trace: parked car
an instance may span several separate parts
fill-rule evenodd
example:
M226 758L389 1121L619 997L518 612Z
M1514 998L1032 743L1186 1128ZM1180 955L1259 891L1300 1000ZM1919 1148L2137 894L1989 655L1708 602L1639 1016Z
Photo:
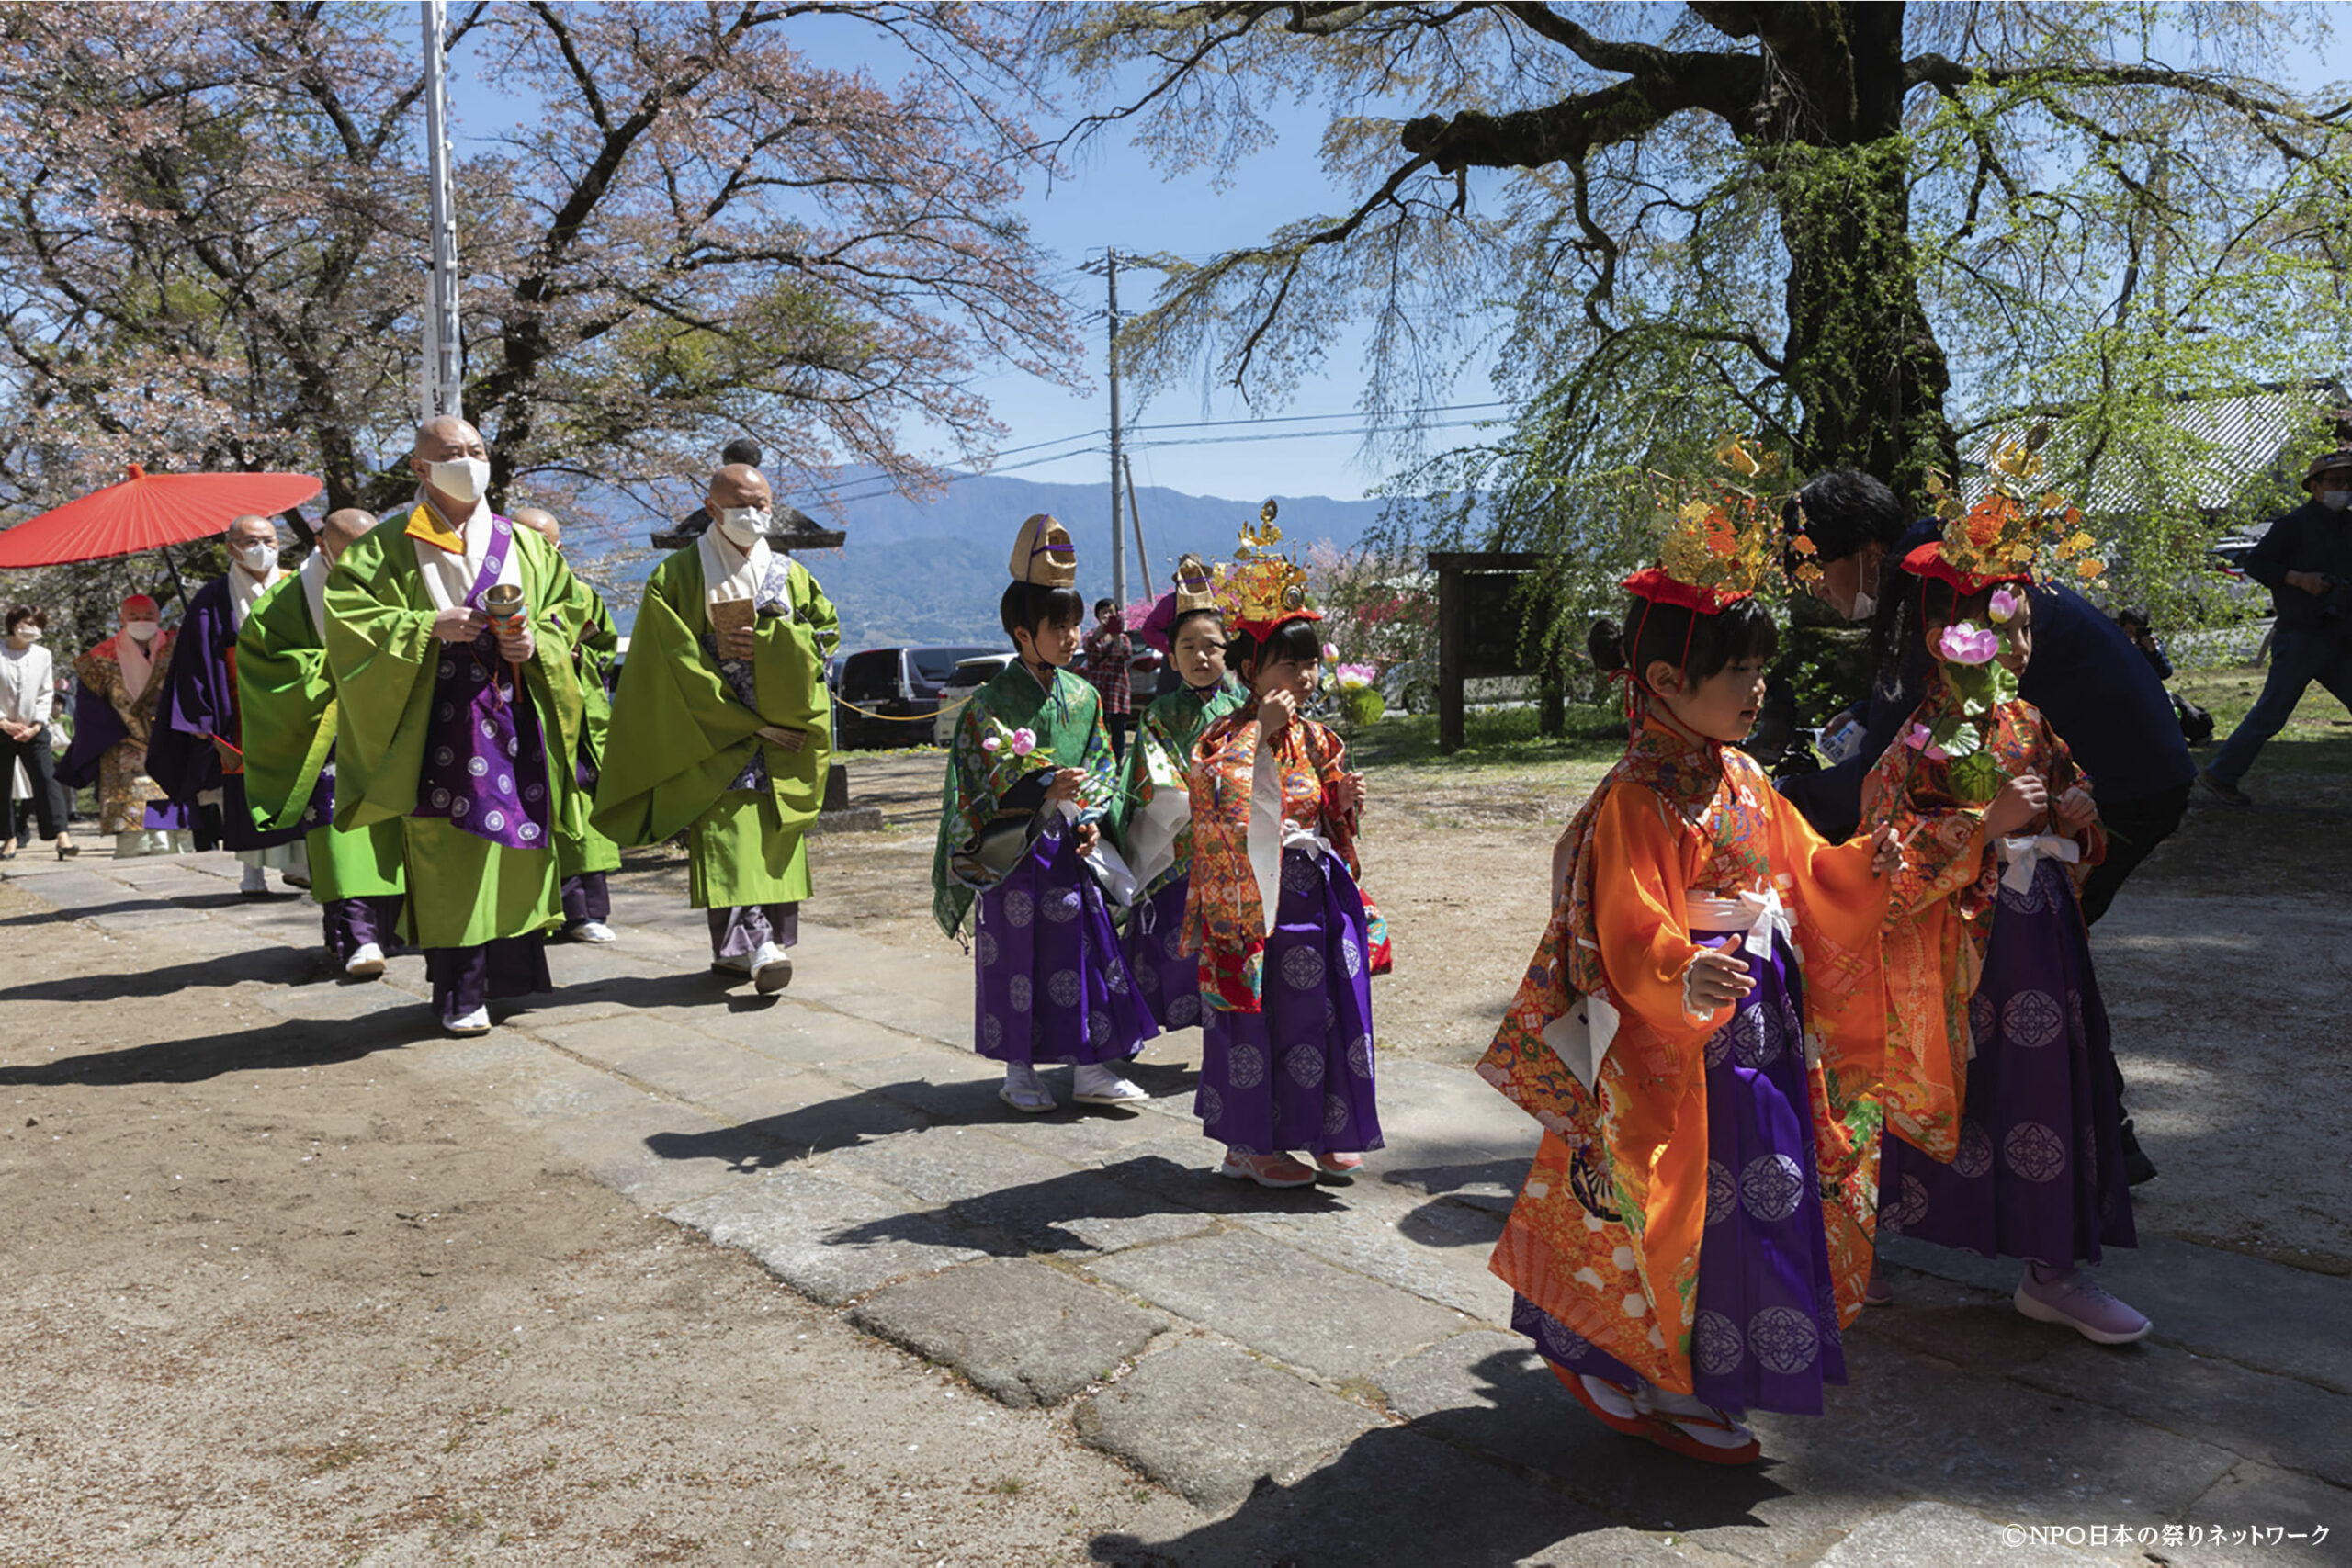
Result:
M899 747L928 742L944 686L962 660L994 651L981 647L936 646L876 649L852 653L841 661L834 719L836 747L844 750L861 746Z
M940 692L938 711L934 719L933 739L940 746L951 745L956 726L960 722L962 701L1003 671L1017 656L1010 651L984 653L959 660Z

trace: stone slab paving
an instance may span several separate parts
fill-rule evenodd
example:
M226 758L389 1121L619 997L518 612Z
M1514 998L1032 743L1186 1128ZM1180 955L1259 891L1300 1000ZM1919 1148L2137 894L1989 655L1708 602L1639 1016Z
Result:
M74 997L189 992L195 1030L207 987L240 987L285 1021L264 1032L204 1042L220 1063L393 1048L636 1201L749 1254L786 1284L1012 1404L1060 1408L1075 1432L1202 1508L1199 1527L1164 1539L1097 1538L1102 1563L1823 1563L2312 1562L2347 1560L2352 1508L2352 1281L2149 1233L2105 1275L2158 1322L2149 1344L2110 1350L2021 1318L2007 1304L2014 1267L1895 1242L1887 1248L1898 1304L1869 1314L1847 1334L1850 1383L1830 1393L1827 1419L1759 1416L1767 1461L1744 1471L1710 1470L1610 1432L1577 1409L1507 1321L1510 1297L1484 1263L1534 1145L1532 1127L1464 1068L1383 1059L1380 1093L1387 1145L1353 1181L1283 1193L1218 1179L1190 1110L1198 1032L1156 1040L1131 1072L1156 1098L1141 1109L1018 1116L995 1100L999 1072L969 1052L970 971L948 944L926 957L807 921L794 987L775 998L709 973L703 916L616 877L616 945L552 948L557 990L479 1040L441 1039L426 1013L422 961L401 953L380 983L350 983L319 959L317 911L306 899L241 900L227 855L112 863L93 852L72 863L24 862L7 875L33 893L93 932L91 969ZM48 1071L127 1070L147 1042L119 1041ZM2306 1538L2168 1544L2160 1532L2192 1526ZM2008 1534L2094 1526L2158 1531L2152 1543Z

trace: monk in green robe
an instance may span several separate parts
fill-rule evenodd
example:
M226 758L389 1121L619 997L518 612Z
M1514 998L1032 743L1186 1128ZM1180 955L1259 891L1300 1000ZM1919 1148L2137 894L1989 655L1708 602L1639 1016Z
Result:
M298 571L274 583L247 616L238 636L235 671L243 739L243 804L257 832L268 834L308 821L305 841L313 897L322 908L325 947L350 976L373 979L385 972L385 948L394 941L404 891L401 826L391 818L347 831L333 826L334 750L339 704L326 653L325 588L334 562L376 523L367 512L345 508L325 516L313 550Z
M619 639L609 609L595 590L575 575L582 599L565 619L579 629L572 654L584 705L584 719L574 773L581 788L593 795L601 768L611 716L611 685L618 661ZM611 908L608 874L621 867L618 845L590 823L578 837L559 831L557 844L564 937L576 942L605 943L617 940L609 923ZM560 553L563 530L557 516L542 508L526 508L514 511L512 521L537 533Z
M713 476L706 503L713 525L655 569L644 590L615 699L609 744L596 793L595 826L627 846L688 832L691 905L707 911L715 970L729 977L748 975L763 994L789 984L799 904L811 890L803 834L820 808L831 748L831 713L823 664L839 639L837 614L804 566L769 546L772 493L767 479L751 466L733 463Z
M490 511L488 452L479 433L462 419L445 415L419 428L410 465L420 484L413 507L392 514L344 552L326 590L328 661L339 698L334 825L349 829L401 819L408 894L402 934L424 950L436 1014L451 1033L486 1032L491 999L550 989L543 932L560 919L555 846L557 831L581 832L585 802L572 769L585 711L572 655L579 590L561 557L537 535Z

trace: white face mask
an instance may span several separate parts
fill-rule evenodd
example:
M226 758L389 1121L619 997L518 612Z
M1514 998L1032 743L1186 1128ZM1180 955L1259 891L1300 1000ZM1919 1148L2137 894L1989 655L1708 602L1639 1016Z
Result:
M490 465L485 459L469 458L431 462L429 481L433 488L454 500L469 503L479 501L486 491L490 475Z
M237 560L248 572L256 577L266 576L276 561L278 553L273 545L256 543L238 547L233 552Z
M767 509L753 507L719 508L717 514L720 534L739 549L748 550L755 540L764 534L770 514Z
M2337 489L2329 489L2317 491L2317 499L2323 506L2332 511L2342 512L2352 503L2352 491Z
M14 635L28 647L40 641L44 635L40 627L29 623L22 624Z
M160 624L154 621L134 621L124 623L124 630L136 641L143 643L153 641L159 633Z
M1868 592L1858 590L1854 597L1852 609L1848 617L1849 623L1858 624L1871 621L1877 608L1875 597Z

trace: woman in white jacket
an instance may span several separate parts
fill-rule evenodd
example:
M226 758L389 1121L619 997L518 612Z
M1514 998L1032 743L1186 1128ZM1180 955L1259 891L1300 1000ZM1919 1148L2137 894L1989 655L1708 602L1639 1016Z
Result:
M0 822L0 859L13 859L17 852L17 780L20 772L29 782L40 835L55 840L61 860L79 853L67 829L71 809L64 791L56 779L50 728L55 696L54 660L43 644L46 613L28 604L18 604L6 611L5 638L0 638L0 779L7 791L6 817Z

